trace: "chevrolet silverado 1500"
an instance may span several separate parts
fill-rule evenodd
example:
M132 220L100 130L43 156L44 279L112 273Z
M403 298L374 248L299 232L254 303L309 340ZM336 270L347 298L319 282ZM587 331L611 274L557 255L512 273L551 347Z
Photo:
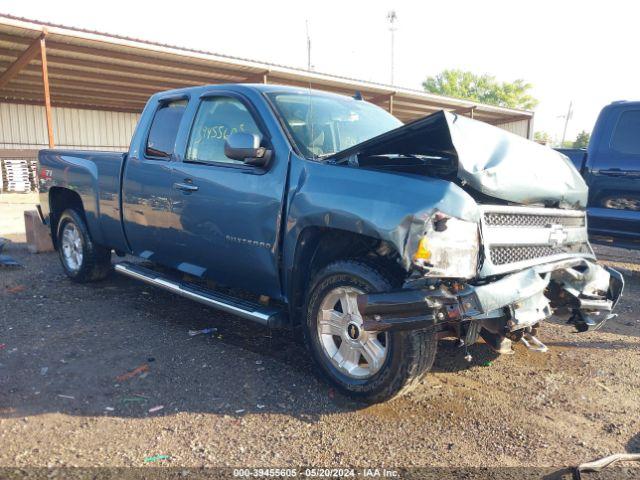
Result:
M142 113L128 153L57 150L42 150L39 155L41 217L48 224L64 269L71 279L80 282L103 279L111 269L203 303L271 327L299 328L321 374L346 394L370 401L382 401L404 391L432 367L438 339L451 336L467 347L482 338L498 352L510 352L513 341L537 350L547 349L536 335L546 317L561 313L579 332L600 325L610 317L624 285L619 273L597 263L587 238L585 182L565 156L495 127L443 111L405 125L385 111L360 99L303 89L270 85L219 85L176 90L153 95ZM112 254L138 256L146 262L111 262ZM249 292L261 301L249 301L247 295L229 295L233 289Z

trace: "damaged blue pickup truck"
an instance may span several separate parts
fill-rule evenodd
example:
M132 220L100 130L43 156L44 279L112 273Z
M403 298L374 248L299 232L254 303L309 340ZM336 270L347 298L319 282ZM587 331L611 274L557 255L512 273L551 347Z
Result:
M555 313L582 332L609 319L624 287L620 273L598 264L588 241L585 213L588 187L565 156L487 124L442 111L405 125L384 110L360 99L303 89L271 85L218 85L176 90L153 95L142 113L128 153L58 150L39 152L40 206L43 221L48 224L66 274L79 283L104 278L112 270L272 328L299 329L322 376L346 394L370 402L383 401L409 389L432 366L439 338L452 337L467 347L481 339L498 352L509 353L515 341L538 351L547 349L537 336L543 321ZM112 253L139 257L146 262L112 262Z

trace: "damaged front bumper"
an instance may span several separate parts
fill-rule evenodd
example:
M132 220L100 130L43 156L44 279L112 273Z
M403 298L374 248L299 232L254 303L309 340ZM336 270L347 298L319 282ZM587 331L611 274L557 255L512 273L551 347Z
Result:
M453 332L461 338L470 331L476 336L483 329L487 337L501 337L522 338L522 333L531 332L542 321L555 313L567 315L568 322L574 325L578 331L597 328L613 316L612 311L620 298L624 285L623 277L619 272L585 258L573 258L552 263L539 265L503 276L497 280L475 285L454 283L434 285L421 289L407 289L391 292L362 295L358 297L358 304L365 330L380 331L434 328L443 332Z

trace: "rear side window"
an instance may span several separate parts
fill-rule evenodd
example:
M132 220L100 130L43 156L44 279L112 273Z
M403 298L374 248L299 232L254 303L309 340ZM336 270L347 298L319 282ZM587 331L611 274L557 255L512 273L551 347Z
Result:
M611 144L611 148L618 152L628 154L640 154L640 110L629 110L621 114L612 137Z
M186 161L238 164L242 164L243 162L226 157L224 153L225 141L230 134L238 132L260 134L259 129L250 113L242 102L237 99L229 97L216 97L203 100L199 108L191 133L187 150Z
M146 155L152 157L168 158L173 154L176 137L187 104L187 100L179 100L162 104L155 113L150 129L146 147Z

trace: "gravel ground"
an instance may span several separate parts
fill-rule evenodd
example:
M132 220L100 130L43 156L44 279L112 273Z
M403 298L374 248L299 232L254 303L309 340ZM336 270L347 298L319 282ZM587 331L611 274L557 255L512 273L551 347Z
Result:
M452 342L442 342L433 372L412 394L380 405L366 406L341 397L316 377L303 347L288 333L268 330L117 275L97 284L77 285L66 280L55 254L29 255L21 243L13 243L5 251L24 263L25 268L0 271L0 467L120 466L233 467L352 466L393 467L431 466L484 467L506 466L565 467L617 452L640 451L640 326L638 302L640 290L640 253L599 247L601 257L623 269L628 286L619 309L620 316L598 332L578 334L560 323L548 322L539 336L551 349L546 355L530 352L518 344L515 355L496 357L483 343L470 347L474 358L469 365ZM187 330L217 327L217 334L190 337ZM155 455L169 456L145 462Z

